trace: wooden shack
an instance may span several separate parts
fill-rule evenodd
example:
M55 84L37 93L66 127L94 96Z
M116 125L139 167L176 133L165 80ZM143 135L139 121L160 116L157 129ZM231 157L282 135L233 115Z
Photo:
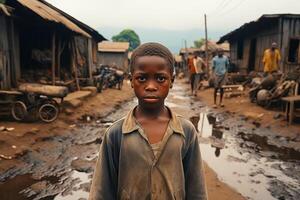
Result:
M127 42L116 42L104 41L98 44L98 64L113 66L114 66L126 72L128 71L129 61L128 57L129 43Z
M1 25L0 34L1 40L8 44L0 44L0 52L5 52L5 70L4 76L0 89L8 89L16 87L21 83L27 82L60 85L66 85L75 83L79 89L79 83L83 80L92 80L92 71L93 65L96 65L97 43L106 39L96 31L43 0L8 0L3 6L11 8L10 15L4 14L0 14L0 21ZM1 39L6 37L6 41Z
M262 62L263 54L266 49L271 47L272 42L276 42L281 53L282 60L280 64L280 68L283 72L292 71L299 67L300 67L300 14L274 14L270 15L263 15L258 20L247 23L235 30L221 37L218 43L222 43L227 40L230 44L230 56L231 62L235 64L239 69L240 72L246 73L252 71L263 71L263 64Z

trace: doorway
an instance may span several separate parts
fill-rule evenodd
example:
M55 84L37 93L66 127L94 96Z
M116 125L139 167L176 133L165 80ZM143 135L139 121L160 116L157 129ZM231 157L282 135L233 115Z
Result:
M257 39L255 38L253 39L251 39L250 46L249 58L248 65L248 72L256 70L255 69L255 65L256 55L256 51Z

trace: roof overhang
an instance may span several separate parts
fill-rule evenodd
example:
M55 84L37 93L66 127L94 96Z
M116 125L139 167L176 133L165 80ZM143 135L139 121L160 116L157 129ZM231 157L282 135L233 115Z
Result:
M26 7L44 19L50 21L63 25L69 29L82 35L86 37L91 38L91 35L86 32L70 20L57 11L50 7L46 5L39 1L35 0L17 0L20 4Z
M250 23L246 23L240 27L229 33L221 37L219 41L217 43L219 44L224 42L227 41L229 42L234 41L246 36L250 35L259 31L263 29L266 29L273 25L273 23L277 23L280 17L281 18L300 18L300 14L272 14L268 15L262 15L258 20L249 22Z

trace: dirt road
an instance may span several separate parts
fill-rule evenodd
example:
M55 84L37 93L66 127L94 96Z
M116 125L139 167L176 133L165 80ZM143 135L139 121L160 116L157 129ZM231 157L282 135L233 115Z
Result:
M13 122L4 122L3 125L16 127L15 131L11 132L0 133L0 154L4 155L0 161L0 199L6 200L31 199L66 199L87 199L91 179L98 151L104 131L112 122L121 117L136 104L130 87L126 84L122 91L114 90L107 90L86 102L84 106L76 110L70 115L62 115L55 124L48 125L35 123L31 124L17 124ZM225 200L246 199L242 196L252 199L274 199L278 198L293 199L299 195L299 155L298 151L293 151L287 147L283 150L267 143L264 138L251 137L247 130L252 130L252 125L242 119L238 119L226 113L219 113L206 107L203 102L188 95L188 85L179 81L175 85L167 101L168 106L172 107L180 114L192 120L202 134L201 145L202 156L206 164L205 171L209 197L214 200ZM205 113L211 123L202 120L200 113ZM225 184L218 180L221 179Z

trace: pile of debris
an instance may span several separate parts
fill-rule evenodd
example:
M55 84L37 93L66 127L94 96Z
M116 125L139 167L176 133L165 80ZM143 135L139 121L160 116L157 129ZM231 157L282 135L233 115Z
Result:
M273 106L280 105L281 99L283 97L290 96L298 94L299 90L300 76L300 70L295 72L291 72L284 74L278 73L270 74L265 77L261 74L252 75L252 79L250 84L249 97L252 102L264 107L269 107ZM251 73L250 76L251 78Z

